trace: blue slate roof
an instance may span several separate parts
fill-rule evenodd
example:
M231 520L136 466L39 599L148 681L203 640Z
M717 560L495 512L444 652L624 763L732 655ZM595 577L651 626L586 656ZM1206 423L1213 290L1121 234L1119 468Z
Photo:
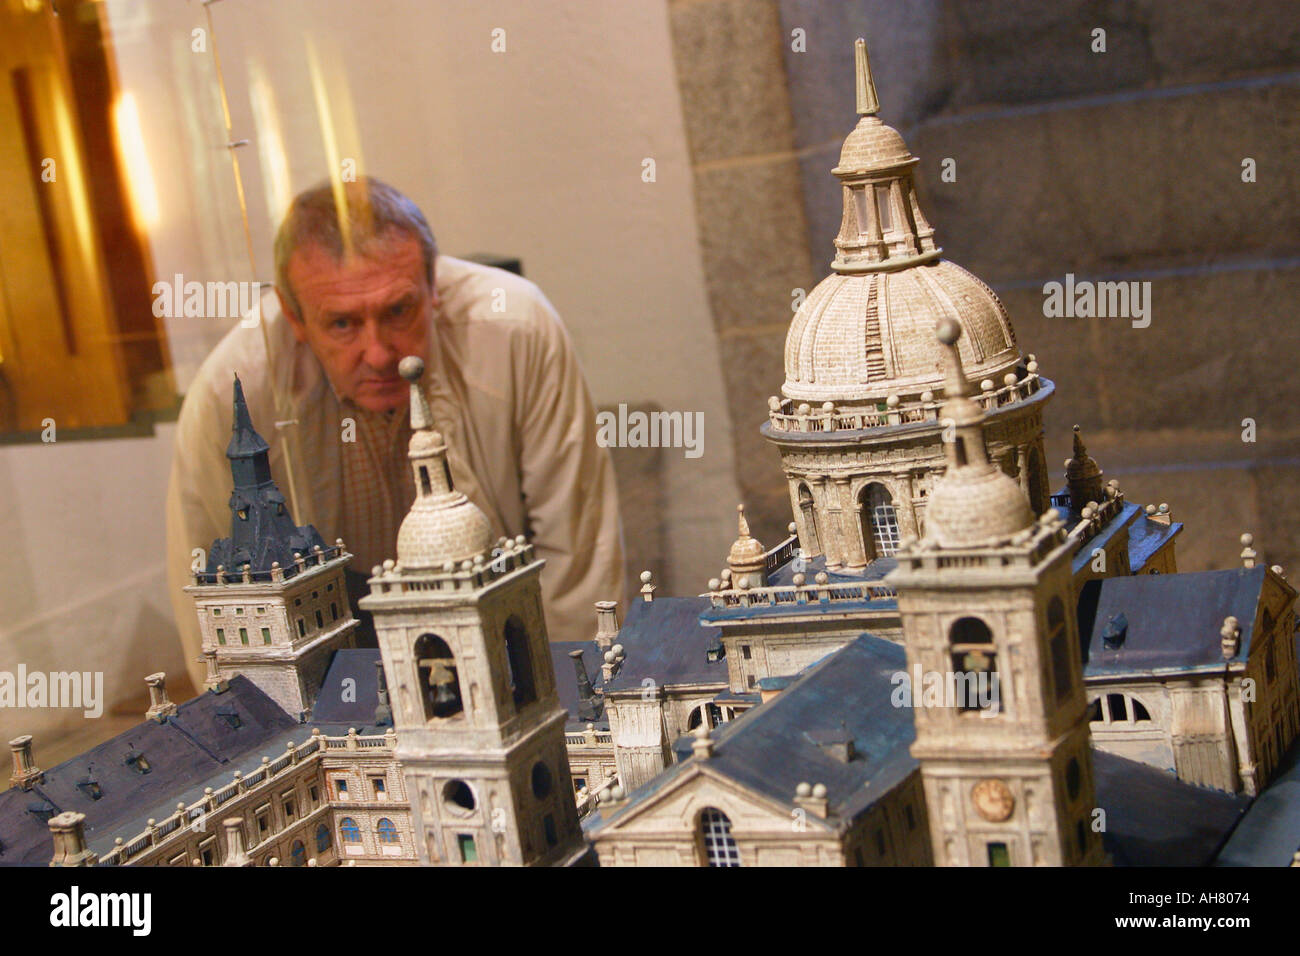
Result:
M916 734L910 710L891 705L892 675L906 669L905 653L899 645L865 633L804 671L799 679L777 697L713 731L714 753L705 761L707 769L792 808L795 789L802 782L826 784L832 827L846 826L919 766L908 750ZM701 762L694 757L672 766L629 796L628 803L607 816L599 811L585 828L596 828L624 814ZM826 734L845 736L853 741L855 757L845 763L816 741Z
M1079 633L1085 647L1085 673L1087 677L1148 675L1201 670L1221 671L1224 666L1219 632L1225 617L1235 615L1242 629L1241 645L1236 660L1244 661L1249 654L1250 642L1266 568L1260 567L1160 575L1125 576L1088 581L1081 589L1078 608ZM1123 643L1113 650L1104 647L1103 630L1122 613L1128 624Z
M44 773L44 781L29 791L12 788L0 794L0 864L48 864L54 851L46 822L27 811L30 805L48 803L54 812L77 811L86 814L86 842L99 853L111 848L113 836L141 833L148 817L162 818L174 811L176 803L200 781L219 775L224 785L241 761L274 747L277 754L293 732L302 733L302 726L248 680L237 675L223 694L205 693L178 706L178 713L161 724L149 720ZM76 786L87 774L100 784L102 796L98 801ZM142 775L124 761L131 751L145 756L151 771ZM221 717L221 712L237 714L237 720Z
M1097 802L1106 813L1103 843L1117 866L1209 866L1250 803L1250 797L1187 784L1165 771L1094 748L1093 761Z
M1255 800L1219 855L1215 865L1224 866L1290 866L1294 852L1300 849L1300 739L1297 739L1284 756L1274 780Z
M1140 572L1150 558L1171 539L1183 530L1184 525L1179 522L1172 522L1167 525L1161 522L1151 520L1144 514L1140 514L1129 527L1129 568L1135 573Z
M588 722L580 717L577 677L573 662L569 655L574 650L583 650L583 663L594 690L599 694L603 689L602 656L598 645L589 641L573 642L551 642L550 650L556 681L556 687L560 702L568 713L565 729L571 732L583 730ZM600 717L593 722L596 730L609 730L609 722L603 708L603 701L599 696L596 701L601 708Z
M700 624L701 615L709 606L709 599L697 597L664 597L649 601L633 600L616 640L625 649L625 662L608 684L607 690L640 689L643 678L653 679L657 685L727 683L727 665L725 659L709 662L705 651L720 638L717 630Z
M334 727L342 727L342 734L354 726L360 734L384 732L388 727L379 728L375 726L375 710L378 703L378 672L375 663L381 659L379 648L349 648L336 651L324 678L313 708L311 724L321 727L323 733L335 733Z

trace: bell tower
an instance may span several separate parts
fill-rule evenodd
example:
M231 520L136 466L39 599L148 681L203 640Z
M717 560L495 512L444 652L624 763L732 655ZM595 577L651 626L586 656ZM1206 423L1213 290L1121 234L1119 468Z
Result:
M538 580L543 563L522 536L493 542L486 516L453 486L442 437L435 429L420 383L424 363L408 356L399 367L411 385L412 438L408 449L417 496L399 531L396 560L375 568L361 606L372 612L390 693L400 761L411 797L421 863L428 865L564 865L586 852L569 783L570 774L563 730L566 714L558 699Z
M962 329L952 320L940 322L937 333L947 352L946 400L942 409L948 470L933 488L924 538L899 551L897 569L885 580L897 588L916 731L912 754L920 761L936 864L969 866L1090 865L1105 863L1100 834L1093 829L1095 797L1081 658L1072 598L1071 556L1074 548L1055 509L1035 520L1021 487L989 459L983 432L984 415L962 370L957 344Z

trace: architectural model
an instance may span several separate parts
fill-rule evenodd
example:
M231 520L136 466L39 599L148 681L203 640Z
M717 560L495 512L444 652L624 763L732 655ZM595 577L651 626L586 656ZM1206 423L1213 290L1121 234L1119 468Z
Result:
M1180 574L1174 548L1181 529L1166 506L1134 504L1089 455L1077 428L1062 490L1049 489L1041 417L1055 387L1018 345L1004 306L982 281L944 258L914 193L915 156L883 121L863 42L857 41L857 122L833 171L845 200L832 273L803 301L787 333L783 395L771 397L763 433L781 457L793 517L789 537L769 549L751 535L742 506L726 564L698 597L661 596L648 571L629 609L598 603L590 642L549 643L539 590L540 561L524 536L493 540L484 514L454 485L413 357L400 366L411 387L410 471L417 495L390 559L372 570L363 600L378 647L365 648L343 584L347 545L293 522L236 379L233 386L231 537L214 542L189 588L202 628L207 690L184 704L169 700L163 673L147 676L152 702L141 725L55 768L42 771L30 736L12 739L13 787L0 795L0 862L67 866L558 865L923 865L1290 864L1300 840L1284 823L1297 771L1285 761L1300 728L1295 588L1243 538L1240 568Z

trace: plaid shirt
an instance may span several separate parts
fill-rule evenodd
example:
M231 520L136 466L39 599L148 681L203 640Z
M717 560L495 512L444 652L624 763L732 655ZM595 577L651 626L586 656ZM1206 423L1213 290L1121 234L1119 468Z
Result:
M381 412L366 411L345 398L341 403L343 416L355 421L355 441L342 443L342 464L343 493L340 534L354 558L353 569L367 575L373 567L396 556L396 539L401 523L414 501L415 491L407 454L411 431L408 410L404 408Z

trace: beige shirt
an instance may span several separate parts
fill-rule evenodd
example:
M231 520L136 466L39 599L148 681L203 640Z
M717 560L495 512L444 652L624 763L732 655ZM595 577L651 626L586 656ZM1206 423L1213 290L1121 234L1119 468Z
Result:
M623 543L613 467L607 451L597 445L594 409L570 340L555 310L534 284L512 273L439 255L434 278L441 305L435 315L424 381L435 423L445 437L453 483L485 512L495 536L525 534L546 562L541 579L550 640L588 640L594 631L596 600L623 600ZM201 640L192 598L180 589L192 582L193 551L230 534L231 473L225 451L231 430L233 374L239 374L254 425L270 445L270 466L281 491L292 500L285 465L285 444L292 441L298 524L313 524L328 542L355 529L365 509L344 507L344 431L348 414L307 345L298 343L270 295L262 303L270 358L261 328L234 328L202 364L187 394L178 420L166 510L168 580L185 656L196 687L202 687ZM396 472L388 486L409 502L411 473L402 453L379 455ZM381 558L358 531L365 553L354 558L352 570L367 574ZM298 421L280 430L270 383L273 377L287 406L282 418ZM395 557L395 530L390 519L379 522L391 536L385 555Z

